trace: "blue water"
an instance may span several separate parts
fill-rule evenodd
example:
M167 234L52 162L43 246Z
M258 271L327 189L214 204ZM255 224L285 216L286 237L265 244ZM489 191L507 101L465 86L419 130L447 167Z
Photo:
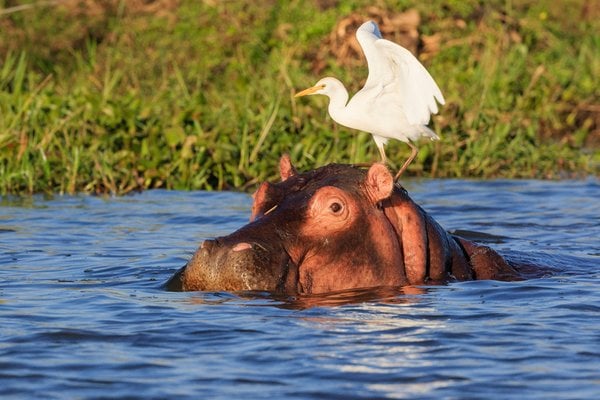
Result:
M600 399L600 186L598 181L491 181L435 180L408 182L409 193L447 229L475 236L505 254L561 269L557 274L523 282L474 281L422 288L418 291L365 291L301 299L272 297L267 294L189 293L165 292L160 286L185 263L203 239L229 233L247 222L251 200L246 194L226 193L150 191L120 198L73 196L6 198L0 203L0 399L146 398L266 398L363 399L386 398Z

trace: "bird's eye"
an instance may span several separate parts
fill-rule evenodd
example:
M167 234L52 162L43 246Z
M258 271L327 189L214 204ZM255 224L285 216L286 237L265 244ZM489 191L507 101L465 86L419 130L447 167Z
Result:
M338 214L342 209L343 208L341 204L337 202L332 202L329 207L331 211L335 214Z

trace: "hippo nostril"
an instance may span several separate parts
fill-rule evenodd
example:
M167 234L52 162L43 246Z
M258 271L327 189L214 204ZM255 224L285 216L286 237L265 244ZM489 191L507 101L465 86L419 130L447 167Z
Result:
M202 250L211 251L212 248L217 244L215 240L206 240L201 244L201 248Z
M236 244L232 249L232 251L236 252L246 250L252 249L252 245L248 243L244 242L243 242Z

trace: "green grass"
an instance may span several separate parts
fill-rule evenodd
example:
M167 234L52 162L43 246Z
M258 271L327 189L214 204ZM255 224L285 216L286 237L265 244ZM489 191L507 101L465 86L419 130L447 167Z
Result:
M318 9L318 1L258 2L179 1L171 1L158 12L126 6L127 2L107 1L101 11L91 15L61 6L39 7L0 16L0 41L0 193L67 192L119 193L148 188L199 189L254 189L259 181L276 177L278 157L287 152L300 169L314 168L330 162L373 162L379 157L371 136L335 125L327 115L325 97L294 99L293 94L320 79L310 69L317 50L339 20L352 13L363 14L372 1L339 1L335 8ZM420 154L407 171L406 176L544 178L600 175L600 25L598 15L580 14L586 0L528 2L524 0L480 2L478 1L435 1L429 2L379 1L375 4L394 13L414 6L421 13L420 33L442 35L440 51L424 62L444 92L447 102L431 125L442 137L441 142L419 142ZM359 90L366 77L366 67L345 68L332 56L326 60L325 74L338 76L352 92ZM393 140L386 150L397 168L410 153L407 145Z

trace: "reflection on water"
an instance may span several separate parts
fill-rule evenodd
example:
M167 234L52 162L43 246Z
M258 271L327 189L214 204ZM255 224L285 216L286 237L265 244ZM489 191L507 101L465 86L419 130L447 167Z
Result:
M600 189L597 181L441 181L410 182L406 185L413 197L447 229L486 243L510 257L532 263L542 263L558 271L543 278L519 282L459 282L441 286L348 291L324 296L281 297L265 293L176 293L163 291L162 284L188 259L202 240L231 232L248 221L250 200L245 194L153 191L120 198L100 198L88 196L5 198L0 203L0 398L173 398L385 398L597 398L599 393L600 294Z
M333 307L351 304L371 302L398 304L410 303L414 301L418 301L420 295L424 294L426 289L421 287L405 286L407 287L383 287L359 289L353 289L323 294L297 295L293 296L276 295L268 294L269 297L280 302L280 307L292 309L305 309L313 307ZM251 299L256 297L256 293L248 293L245 297Z

